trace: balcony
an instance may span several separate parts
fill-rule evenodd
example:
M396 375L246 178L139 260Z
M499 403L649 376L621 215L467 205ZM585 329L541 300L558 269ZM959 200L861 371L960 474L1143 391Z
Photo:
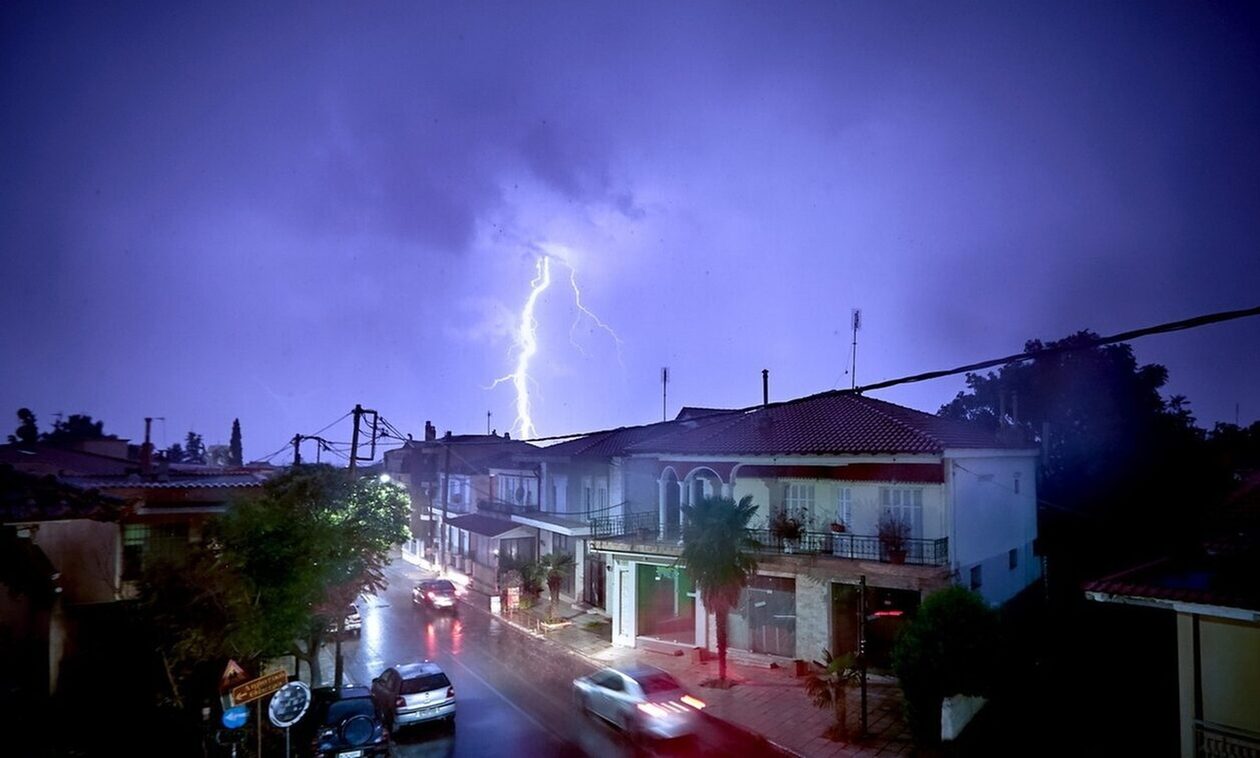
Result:
M495 499L479 499L477 502L477 510L499 513L507 515L526 515L540 512L540 509L535 505L529 505L511 502Z
M923 566L944 566L948 564L948 539L905 539L903 560L891 554L877 536L827 532L807 532L798 540L783 540L765 529L749 529L747 533L757 552L765 554L822 556L844 559ZM673 546L675 552L680 539L678 524L668 524L664 536L659 533L657 512L644 512L591 520L591 539L595 541L621 542L644 546L652 545Z
M1200 758L1260 758L1260 734L1206 721L1196 720L1194 724L1196 755Z

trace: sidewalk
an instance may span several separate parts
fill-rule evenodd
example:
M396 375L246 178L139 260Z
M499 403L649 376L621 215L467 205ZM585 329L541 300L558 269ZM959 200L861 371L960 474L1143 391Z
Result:
M557 605L557 616L566 620L568 625L557 628L543 626L550 604L544 600L530 609L502 613L499 618L522 631L562 646L598 666L616 666L639 662L670 671L685 687L708 704L707 713L761 735L783 749L804 756L846 757L851 756L912 756L913 744L901 716L901 691L889 678L872 676L868 683L868 737L847 744L830 741L823 734L834 719L830 711L815 707L806 695L802 678L793 677L791 670L743 665L728 659L728 677L737 684L725 690L699 686L702 681L717 678L717 659L699 663L685 656L611 646L611 621L606 617L562 602ZM856 733L860 726L860 692L855 688L849 692L848 714L850 731ZM465 601L489 613L490 596L470 590ZM403 565L417 577L430 576L434 573L408 563Z

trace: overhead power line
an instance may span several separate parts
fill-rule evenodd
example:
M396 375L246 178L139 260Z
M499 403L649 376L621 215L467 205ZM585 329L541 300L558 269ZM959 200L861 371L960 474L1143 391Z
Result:
M855 394L980 370L986 368L1039 358L1131 340L1150 335L1169 333L1249 317L1260 316L1260 306L1250 308L1212 313L1172 322L1132 330L1080 343L1028 351L948 369L927 372L866 385L852 389L831 390L788 401L781 401L767 405L759 404L731 410L732 414L781 405L791 402L831 395ZM639 428L648 424L532 438L523 441L540 442L566 440L630 428Z
M1082 344L1066 345L1029 351L945 370L933 371L863 386L851 391L858 393L928 380L1036 358L1043 358L1062 353L1126 341L1154 334L1169 333L1236 319L1260 315L1260 306L1252 308L1214 313L1178 321L1128 331L1105 337L1100 337Z

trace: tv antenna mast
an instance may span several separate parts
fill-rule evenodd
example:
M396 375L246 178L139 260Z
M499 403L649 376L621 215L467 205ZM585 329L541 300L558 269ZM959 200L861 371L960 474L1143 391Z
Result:
M667 421L667 387L669 380L669 367L662 367L661 372L662 394L662 421Z
M857 340L857 333L861 325L861 311L858 307L851 310L852 342L851 372L851 389L856 389L856 362Z

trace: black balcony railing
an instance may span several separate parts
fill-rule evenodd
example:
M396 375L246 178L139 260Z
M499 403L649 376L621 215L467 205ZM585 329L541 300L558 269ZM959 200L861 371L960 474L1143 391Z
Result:
M908 539L904 541L902 555L889 549L877 535L861 535L845 532L804 532L799 539L791 540L776 536L770 530L762 529L749 530L749 536L763 552L789 554L829 555L842 558L914 565L940 566L948 563L948 538L932 539Z
M479 499L477 503L477 509L480 511L488 511L511 515L526 515L539 512L537 505L516 503L495 499Z
M900 554L887 548L878 536L827 532L804 532L798 540L787 540L777 536L767 529L751 529L746 531L759 552L767 553L815 555L830 556L848 559L930 566L942 566L948 563L948 538L932 539L906 539ZM594 519L590 521L592 539L601 540L622 539L634 542L658 542L676 544L681 537L679 525L672 523L667 525L664 536L660 533L657 513L649 511Z
M644 512L607 516L590 520L592 539L607 539L624 537L642 540L655 539L658 535L658 521L656 512Z
M1194 725L1197 758L1260 758L1260 734L1200 720L1197 720Z

